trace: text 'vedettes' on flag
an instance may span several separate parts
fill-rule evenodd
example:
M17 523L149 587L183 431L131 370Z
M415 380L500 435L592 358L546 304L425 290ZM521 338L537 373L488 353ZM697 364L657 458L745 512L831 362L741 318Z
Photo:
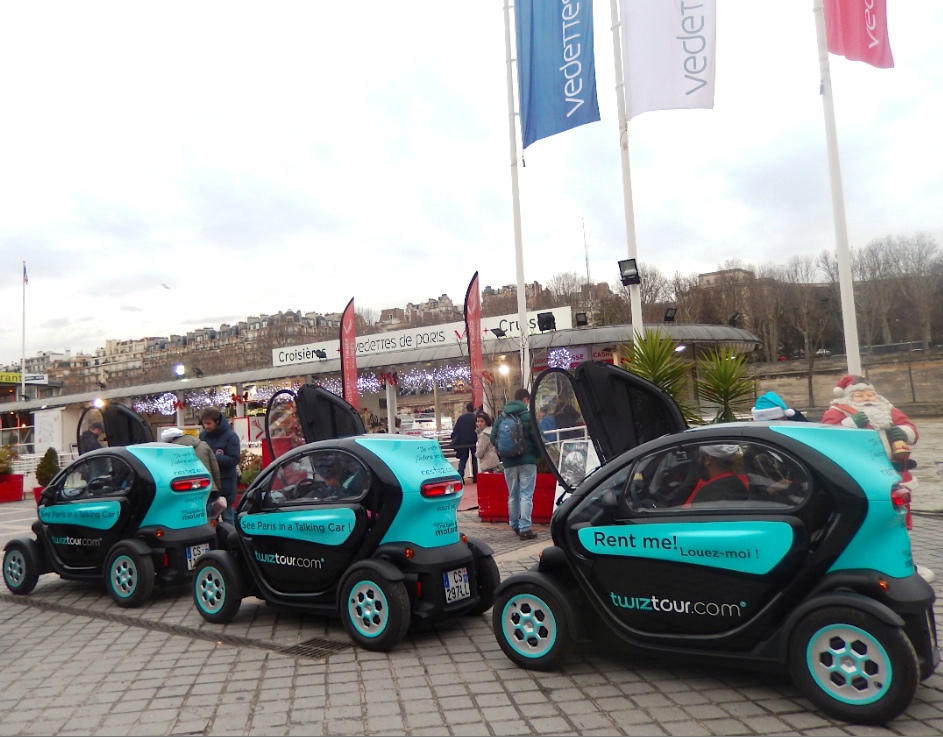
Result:
M620 0L623 65L627 119L648 111L675 109L713 108L715 71L716 26L716 0Z
M892 68L894 64L888 37L886 6L886 0L824 0L826 34L828 51L854 61L862 61L878 68Z
M578 0L561 0L557 2L542 0L517 0L515 7L518 62L518 84L522 141L524 148L536 141L587 123L600 120L596 91L592 3Z

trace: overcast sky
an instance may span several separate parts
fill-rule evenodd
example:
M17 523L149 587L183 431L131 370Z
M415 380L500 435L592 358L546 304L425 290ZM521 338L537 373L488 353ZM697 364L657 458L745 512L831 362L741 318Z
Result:
M484 287L516 283L502 0L339 3L303 2L10 2L0 5L0 232L0 366L20 361L22 335L22 260L27 263L25 352L94 350L106 340L168 335L281 310L340 312L350 298L375 312L447 294L459 304L476 269ZM835 248L812 0L718 0L718 53L714 110L648 112L630 122L630 148L639 258L668 276L716 270L725 260L785 264L791 256ZM938 39L943 23L943 1L889 0L889 37L897 67L888 71L830 56L851 248L881 237L928 232L943 246L943 76ZM601 121L531 144L519 169L526 281L544 281L561 272L587 273L583 223L592 280L614 282L626 248L609 1L595 0L596 66Z

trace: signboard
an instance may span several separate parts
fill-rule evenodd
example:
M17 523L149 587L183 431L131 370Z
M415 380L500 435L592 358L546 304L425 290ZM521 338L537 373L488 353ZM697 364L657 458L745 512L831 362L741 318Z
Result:
M20 372L0 372L0 384L22 384L22 376ZM48 384L48 376L44 374L27 374L25 378L25 383L30 384Z
M391 353L450 344L466 342L466 330L464 320L452 323L394 331L356 337L356 357L387 353ZM272 349L272 365L277 367L317 362L316 350L323 350L329 358L339 358L341 342L337 339L295 346ZM491 331L495 328L503 330L508 338L520 338L519 317L515 314L496 317L482 317L480 323L483 344L501 340L506 343L509 351L514 349L514 341L495 337ZM527 315L530 334L538 333L537 313L548 312L553 313L557 329L572 329L572 315L570 306L548 310L530 311Z

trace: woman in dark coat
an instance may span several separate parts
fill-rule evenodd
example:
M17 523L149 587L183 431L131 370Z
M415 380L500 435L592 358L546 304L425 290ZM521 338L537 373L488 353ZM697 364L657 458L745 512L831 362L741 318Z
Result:
M220 470L221 495L227 499L227 508L223 510L223 519L228 522L234 522L234 508L236 500L236 489L241 448L240 439L221 412L215 408L206 408L201 412L200 419L203 429L200 434L200 440L205 441L213 450Z

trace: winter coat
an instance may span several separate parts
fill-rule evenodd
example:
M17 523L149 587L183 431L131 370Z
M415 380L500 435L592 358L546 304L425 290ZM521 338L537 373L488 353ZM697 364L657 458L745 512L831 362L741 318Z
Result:
M199 459L211 475L212 479L212 485L209 498L214 499L218 497L221 487L220 470L216 455L211 447L205 442L192 435L186 434L173 440L173 444L193 447Z
M512 400L506 404L503 410L503 414L514 414L519 415L522 424L522 428L525 441L525 450L523 454L516 458L501 459L503 466L507 468L525 465L536 465L540 452L531 422L530 414L527 406L522 400ZM497 432L501 418L500 414L495 418L490 437L491 443L496 446Z
M475 448L477 441L476 416L474 412L464 412L456 421L451 436L452 448Z
M237 477L241 448L239 436L232 429L227 419L224 415L214 431L210 432L203 430L200 434L200 440L204 441L213 449L219 468L221 485L225 486L227 482L231 482L235 491L235 481Z
M478 431L477 445L475 454L478 459L478 466L479 472L492 470L501 463L494 446L491 442L489 428L483 428Z
M89 430L84 430L79 437L78 447L80 455L103 447L97 436Z

